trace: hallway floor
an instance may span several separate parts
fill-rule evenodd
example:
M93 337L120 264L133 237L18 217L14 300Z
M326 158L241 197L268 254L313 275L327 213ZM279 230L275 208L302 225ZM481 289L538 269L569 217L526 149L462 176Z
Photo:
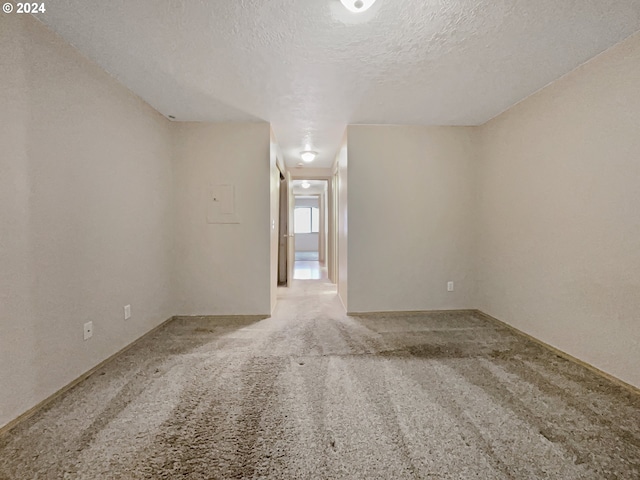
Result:
M293 276L294 280L326 280L328 277L326 267L318 261L295 261L293 271Z
M249 478L306 479L631 479L640 478L640 398L473 313L400 314L347 317L332 285L322 281L300 281L283 290L273 318L178 318L141 342L0 440L0 479L147 479L170 478L207 479Z

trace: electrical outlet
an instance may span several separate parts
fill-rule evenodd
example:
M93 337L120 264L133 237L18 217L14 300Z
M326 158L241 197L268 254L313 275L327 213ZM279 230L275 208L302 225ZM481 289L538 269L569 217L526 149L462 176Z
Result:
M125 307L124 305L124 319L126 320L130 318L131 316L131 307L130 305L126 305Z
M447 291L449 292L453 292L454 290L454 283L453 281L449 281L447 284Z
M83 327L83 332L84 340L87 340L92 337L93 333L93 324L90 320L90 322L85 323Z

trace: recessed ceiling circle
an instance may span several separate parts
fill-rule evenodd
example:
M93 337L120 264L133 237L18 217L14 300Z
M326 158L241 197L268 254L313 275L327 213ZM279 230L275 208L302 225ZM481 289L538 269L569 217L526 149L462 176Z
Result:
M340 0L344 7L350 11L354 13L360 13L365 11L369 9L373 5L376 0Z

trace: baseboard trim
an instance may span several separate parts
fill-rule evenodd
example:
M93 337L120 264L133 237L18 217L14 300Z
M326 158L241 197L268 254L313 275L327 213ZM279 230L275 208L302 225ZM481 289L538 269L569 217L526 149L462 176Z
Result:
M61 396L86 379L120 355L124 353L137 344L157 331L176 318L172 316L160 324L136 339L127 345L69 383L31 408L0 428L0 437L4 436L23 422L27 420Z
M262 314L258 315L176 315L171 319L180 320L204 319L207 320L231 319L244 320L254 320L258 321L270 318L271 314Z
M635 395L640 395L640 388L626 382L592 365L557 348L552 346L541 340L531 335L526 333L511 325L479 310L474 310L479 316L489 321L505 327L516 334L525 338L537 344L564 359L581 366L611 382Z
M386 315L403 314L401 315L410 314L427 314L450 313L475 313L479 311L475 309L451 309L449 310L422 310L400 311L386 311L364 312L347 312L348 317L349 316L361 317L366 316L375 316Z

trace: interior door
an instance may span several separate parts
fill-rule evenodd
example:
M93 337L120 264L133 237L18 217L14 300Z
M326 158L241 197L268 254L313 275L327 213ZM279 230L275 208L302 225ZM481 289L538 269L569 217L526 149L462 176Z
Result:
M287 178L280 172L279 207L279 239L278 262L278 285L284 286L288 286L288 241L289 237L288 224L289 211L288 202L289 196L287 184Z
M293 278L293 271L295 259L295 247L294 224L294 216L295 200L290 172L287 172L287 182L288 210L288 216L287 227L288 231L287 254L287 286L291 286Z

